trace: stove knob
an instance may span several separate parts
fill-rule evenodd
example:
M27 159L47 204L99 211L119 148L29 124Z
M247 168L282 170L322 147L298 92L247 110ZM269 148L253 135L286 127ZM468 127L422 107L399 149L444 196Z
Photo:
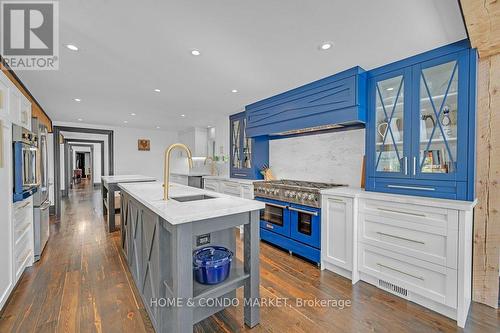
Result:
M279 189L275 189L274 193L275 195L279 195L280 194L280 190Z
M296 196L296 192L295 191L291 191L290 194L290 198L295 198Z
M302 193L301 195L303 200L307 200L308 194L306 193Z
M289 191L285 191L284 193L284 197L287 197L285 198L289 197Z
M313 201L315 198L314 193L313 195L312 193L308 195L308 200Z

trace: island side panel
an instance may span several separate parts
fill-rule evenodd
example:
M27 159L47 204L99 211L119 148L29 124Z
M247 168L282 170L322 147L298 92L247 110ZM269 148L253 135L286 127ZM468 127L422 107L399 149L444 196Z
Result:
M107 201L106 203L107 197L107 186L108 186L107 182L105 182L103 181L101 185L102 206L103 210L103 216L105 216L108 214L107 205Z
M245 272L250 274L250 278L246 282L244 288L244 297L246 301L244 308L244 323L251 328L260 323L260 309L258 305L258 300L260 296L259 285L260 287L260 272L259 268L260 242L259 228L260 212L258 211L253 211L249 213L250 224L244 224L244 268Z
M108 183L107 195L108 209L107 219L108 225L108 232L110 233L115 231L115 213L116 215L115 206L115 192L118 188L116 184L110 184Z
M193 326L193 307L185 305L185 303L193 297L193 281L192 258L192 223L183 223L175 226L172 239L172 271L173 297L182 300L183 304L173 308L172 322L166 323L166 328L165 332L180 333L192 332Z

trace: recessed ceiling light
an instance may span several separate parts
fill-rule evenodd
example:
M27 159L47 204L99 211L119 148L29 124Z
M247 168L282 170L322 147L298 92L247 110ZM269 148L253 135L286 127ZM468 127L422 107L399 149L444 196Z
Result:
M125 119L124 123L128 123L127 119L126 121Z
M201 55L201 52L199 50L195 49L191 51L191 54L195 56L197 56Z
M132 113L129 115L133 116L136 116L136 113Z
M160 126L156 126L156 129L160 129Z
M84 120L81 118L76 119L81 122L82 121Z
M80 49L75 45L71 44L67 44L66 47L70 50L74 51L78 51Z
M390 91L394 90L394 88L392 87L390 87L385 90Z
M232 93L236 93L239 91L236 89L231 90Z
M329 42L325 42L321 44L319 48L321 49L319 50L326 50L330 49L333 45L333 43Z
M185 114L181 114L181 115L179 116L183 118L187 116Z
M156 92L161 92L161 90L156 88L156 89L153 90Z
M79 102L81 102L81 99L77 98L75 98L74 101Z

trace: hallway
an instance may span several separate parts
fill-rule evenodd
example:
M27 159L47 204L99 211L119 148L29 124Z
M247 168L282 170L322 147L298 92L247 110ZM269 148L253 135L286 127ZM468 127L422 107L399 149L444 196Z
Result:
M101 211L100 191L90 189L82 183L63 202L63 218L59 221L51 220L51 236L41 261L26 271L0 318L0 332L148 332L152 330L140 300L136 297L134 288L119 249L119 232L107 235ZM332 273L319 271L316 267L271 246L261 242L261 298L268 300L275 300L280 297L289 299L289 307L279 307L271 304L262 308L260 325L250 332L366 332L370 331L387 332L429 332L433 331L462 332L453 321L367 284L362 282L352 287L349 281ZM250 330L242 325L242 305L222 312L195 325L195 332L238 332ZM500 323L499 312L483 305L473 304L471 314L467 323L466 332L480 331L484 333L495 332ZM344 309L313 306L296 306L295 299L351 300L353 305Z

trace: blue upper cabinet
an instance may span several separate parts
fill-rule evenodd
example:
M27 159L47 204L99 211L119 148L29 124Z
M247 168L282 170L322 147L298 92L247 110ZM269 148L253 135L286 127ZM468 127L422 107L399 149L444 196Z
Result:
M256 179L262 179L263 177L260 171L264 165L268 165L269 148L268 139L266 136L251 138L247 135L247 120L245 111L231 116L230 117L230 176L235 178Z
M414 57L373 70L368 73L368 104L366 145L367 155L367 190L462 200L474 200L475 144L475 112L476 70L477 56L475 50L471 50L467 41L461 41Z
M299 130L336 125L340 127L355 124L364 123L366 119L366 72L359 67L355 67L334 75L249 105L246 108L248 122L247 127L247 136L256 137L264 135L282 134Z

